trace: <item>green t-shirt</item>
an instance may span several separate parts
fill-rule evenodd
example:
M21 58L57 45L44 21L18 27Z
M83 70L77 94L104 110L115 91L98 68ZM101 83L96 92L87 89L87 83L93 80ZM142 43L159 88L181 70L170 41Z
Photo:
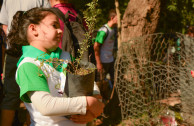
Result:
M104 31L98 31L97 35L95 39L95 42L97 42L101 44L103 44L104 40L106 36L106 32Z
M97 42L101 44L103 44L105 40L108 36L110 31L113 30L112 28L107 25L109 24L105 24L105 25L101 27L97 33L95 40L95 42Z
M18 70L17 69L16 80L20 88L20 96L21 100L30 103L31 101L27 94L27 92L32 91L43 91L50 92L50 90L48 84L48 78L44 73L38 66L33 63L29 62L24 62L20 67L19 64L26 58L32 58L35 60L41 61L47 59L47 60L55 58L57 58L59 59L62 52L62 50L58 48L54 51L49 54L46 53L32 46L23 46L22 50L23 52L23 54L18 63L17 66L19 66ZM63 67L62 68L60 64L59 66L54 69L57 71L62 72L64 67L66 67L66 65ZM50 63L46 63L53 68L54 64L51 62Z
M31 63L25 63L21 65L17 71L17 77L16 81L21 88L20 89L20 96L21 100L27 102L31 102L27 94L25 94L29 91L43 91L50 92L50 90L49 90L46 77L42 71L42 70L39 69L35 64Z

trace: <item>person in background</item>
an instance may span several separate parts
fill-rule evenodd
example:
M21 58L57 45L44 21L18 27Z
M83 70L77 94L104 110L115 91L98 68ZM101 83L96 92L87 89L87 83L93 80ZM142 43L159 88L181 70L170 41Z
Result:
M12 125L15 113L19 108L20 103L19 94L19 88L15 81L16 63L18 62L18 58L16 58L6 54L5 59L4 69L3 74L4 88L5 96L1 104L1 126L10 126ZM11 22L13 18L13 16L18 10L22 10L25 11L35 7L50 7L49 1L47 0L4 0L3 3L0 14L0 22L5 33L8 34L11 27ZM9 48L9 44L7 44L7 48Z
M0 60L1 58L0 67L0 79L1 77L0 82L0 103L1 103L3 96L3 83L2 85L3 81L2 83L3 69L4 58L6 43L5 45L6 41L6 36L2 28L2 24L0 24ZM0 10L2 6L2 4L3 0L2 2L2 0L0 2Z
M114 28L117 26L117 15L115 10L110 10L109 15L109 19L107 23L103 26L101 27L97 33L97 35L95 39L94 48L94 52L96 61L97 73L97 80L95 81L99 81L100 75L100 74L104 74L103 77L107 77L106 76L109 72L110 76L110 78L112 85L114 82L114 61L113 50L116 38L115 33L116 32ZM103 79L105 78L100 78Z
M63 58L65 61L69 61L71 60L70 56L68 52L64 52L58 47L61 39L62 33L60 26L59 21L52 9L40 8L34 8L30 10L25 12L19 11L15 14L10 32L8 36L10 47L9 54L13 56L22 55L19 60L17 65L16 80L20 88L20 98L24 101L25 105L29 112L31 117L31 125L34 126L36 125L41 126L83 126L97 117L103 112L104 104L96 98L92 96L82 96L70 98L67 97L63 91L63 95L59 90L61 89L56 88L56 85L63 84L63 79L66 78L66 74L64 72L64 67L55 67L54 63L43 63L41 66L41 61L48 59L60 58L63 54ZM71 115L70 119L63 117L66 115ZM61 66L67 66L68 62L66 62Z
M62 13L63 11L64 16L69 10L71 13L69 13L69 21L76 21L76 18L78 14L74 6L72 6L74 5L68 2L70 1L66 0L49 0L50 2L51 7L56 8L58 8ZM60 23L60 27L63 32L64 30L64 23L60 20L59 19ZM83 25L87 30L87 27L85 21L83 21ZM62 42L60 42L59 47L62 48Z

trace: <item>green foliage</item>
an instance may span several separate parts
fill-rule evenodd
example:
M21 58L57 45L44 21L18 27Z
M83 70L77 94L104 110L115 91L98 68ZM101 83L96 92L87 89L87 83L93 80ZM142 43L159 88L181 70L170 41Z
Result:
M114 9L115 7L115 0L98 0L98 5L96 7L95 11L98 11L95 13L99 13L101 14L96 17L96 22L95 29L98 29L108 21L108 14L110 9ZM91 2L93 0L69 0L69 2L74 3L72 4L76 6L74 7L78 10L82 12L84 12L84 10L86 10L88 6L84 6L88 4L87 3ZM123 15L128 4L129 0L119 0L119 4L120 8L121 16Z
M90 46L91 45L90 40L92 32L93 33L95 26L96 22L96 18L99 13L99 12L96 8L98 4L98 0L91 0L93 1L85 5L89 6L88 7L84 12L83 10L84 18L85 19L88 29L85 35L85 39L83 40L82 45L81 44L79 51L78 49L78 53L81 55L75 60L78 62L79 65L80 60L81 60L84 53Z
M177 9L176 4L174 5L173 3L171 6L170 4L167 8L171 11L176 11Z
M97 16L101 13L100 9L97 9L98 3L97 4L98 0L93 0L93 1L87 4L86 4L88 8L84 11L83 10L84 17L88 27L88 32L92 32L88 34L91 34L92 33L95 27L96 22L97 20L96 21Z
M186 33L186 30L188 26L193 26L194 24L194 0L161 0L161 12L160 16L159 27L158 31L161 32L177 32Z
M155 32L165 32L163 33L178 32L185 33L188 25L189 26L194 25L194 0L161 0L161 9L160 18L157 31ZM95 13L99 13L101 14L96 17L96 22L95 29L99 29L103 24L107 23L108 19L108 14L109 10L115 8L115 0L99 0L98 3L97 9L96 10L97 12ZM82 12L87 9L87 6L84 6L88 3L92 1L93 0L68 0L75 5L76 9L81 11ZM121 14L121 20L130 0L119 0L119 7Z

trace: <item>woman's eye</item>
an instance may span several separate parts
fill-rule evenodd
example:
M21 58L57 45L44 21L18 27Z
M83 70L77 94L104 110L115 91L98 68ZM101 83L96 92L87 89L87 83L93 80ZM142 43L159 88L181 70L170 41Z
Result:
M52 26L54 27L52 28L59 29L60 28L60 24L57 22L53 22Z
M57 28L57 25L55 24L52 26L55 28Z

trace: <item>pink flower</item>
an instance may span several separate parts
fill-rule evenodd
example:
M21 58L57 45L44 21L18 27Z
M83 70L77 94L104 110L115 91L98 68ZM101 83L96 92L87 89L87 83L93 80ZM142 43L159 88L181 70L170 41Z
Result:
M162 123L166 126L177 126L177 124L174 117L168 116L162 116L161 119Z
M191 69L191 74L194 79L194 71L192 70Z

